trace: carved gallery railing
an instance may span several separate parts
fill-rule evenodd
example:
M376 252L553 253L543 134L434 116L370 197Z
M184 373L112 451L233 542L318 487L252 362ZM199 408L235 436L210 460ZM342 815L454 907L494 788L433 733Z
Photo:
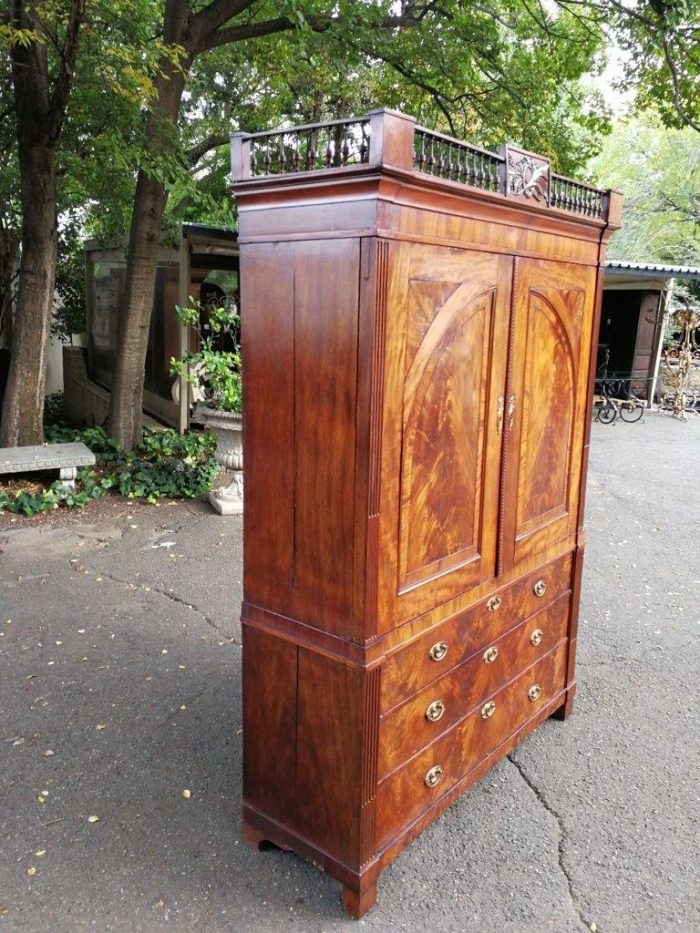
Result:
M416 125L414 137L414 154L413 167L416 171L484 190L498 191L505 161L505 157Z
M366 118L339 120L259 133L250 136L250 175L257 176L280 174L336 168L354 164L367 163L369 154L370 119Z
M491 192L589 218L607 220L608 200L606 193L587 184L552 173L549 159L509 145L502 146L498 152L493 152L417 125L412 118L387 110L379 110L360 117L279 129L255 134L235 133L232 137L232 176L234 181L315 171L333 171L351 166L372 168L382 166L407 170L478 189Z

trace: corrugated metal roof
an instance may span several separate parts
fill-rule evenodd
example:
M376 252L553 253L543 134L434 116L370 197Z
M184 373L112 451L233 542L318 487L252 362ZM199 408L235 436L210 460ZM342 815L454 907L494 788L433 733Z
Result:
M605 264L607 272L626 272L659 278L685 277L695 279L700 279L700 267L668 264L653 262L631 261L608 259Z

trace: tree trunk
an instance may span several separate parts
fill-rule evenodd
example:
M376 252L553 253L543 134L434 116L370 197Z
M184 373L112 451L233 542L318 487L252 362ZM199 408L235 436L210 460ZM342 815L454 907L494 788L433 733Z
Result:
M3 403L0 446L16 446L38 444L43 441L43 416L47 355L53 300L57 250L56 187L54 149L35 142L20 159L23 215L20 273L8 379Z
M13 320L13 285L17 270L16 266L19 254L19 231L11 227L7 228L0 225L0 346L4 345L9 349L11 345L14 321Z
M128 450L140 443L142 432L142 411L145 364L155 288L156 271L162 224L168 194L161 183L141 171L138 177L129 242L125 294L119 316L118 339L114 374L111 391L107 432Z
M18 295L11 348L11 358L0 423L0 446L36 445L43 441L43 417L47 359L54 294L57 253L57 205L55 153L66 111L78 48L79 31L83 21L86 0L71 0L55 81L50 88L47 43L37 38L27 43L15 42L10 49L17 128L17 139L22 213L21 252ZM42 29L40 15L34 5L23 0L13 0L10 23L17 29Z
M168 192L165 185L142 168L138 175L129 240L124 302L120 310L115 371L112 385L107 431L127 450L141 442L144 374L155 287L157 262ZM191 58L187 58L177 69L167 62L163 66L163 75L156 80L157 98L146 124L146 147L148 152L157 154L161 148L170 144L172 126L177 120ZM182 0L167 0L163 40L187 48L189 11L188 4Z

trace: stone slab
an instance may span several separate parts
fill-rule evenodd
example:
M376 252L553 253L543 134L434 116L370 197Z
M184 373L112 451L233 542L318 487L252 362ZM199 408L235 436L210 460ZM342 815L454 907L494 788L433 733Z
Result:
M4 474L28 472L52 469L62 469L83 466L94 465L96 461L95 455L84 443L78 442L72 443L0 448L0 475Z

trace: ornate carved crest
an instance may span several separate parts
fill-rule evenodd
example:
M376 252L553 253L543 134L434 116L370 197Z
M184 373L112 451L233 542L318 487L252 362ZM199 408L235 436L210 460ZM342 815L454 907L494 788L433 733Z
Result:
M531 200L547 205L549 199L550 165L548 160L525 151L506 146L505 150L506 162L506 192L508 196Z

